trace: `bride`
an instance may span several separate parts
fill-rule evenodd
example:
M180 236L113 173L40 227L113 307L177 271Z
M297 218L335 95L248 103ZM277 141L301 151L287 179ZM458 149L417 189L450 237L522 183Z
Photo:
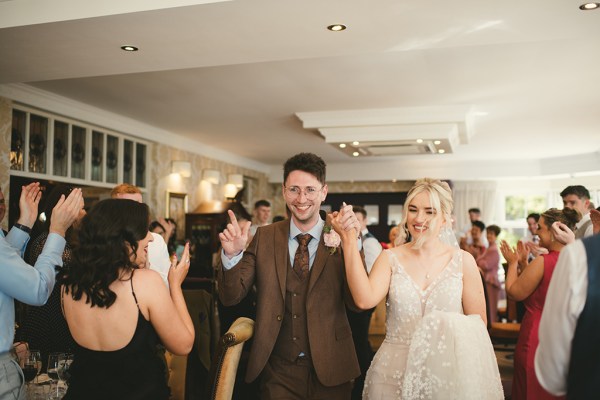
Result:
M400 227L401 235L409 236L413 239L404 245L384 251L377 259L369 276L365 271L357 245L357 232L345 231L343 212L331 214L331 223L334 230L341 236L348 282L355 304L362 309L374 308L387 294L386 338L374 358L365 380L363 399L504 399L497 363L486 328L486 307L481 277L473 257L459 249L451 229L451 215L453 203L449 186L444 182L426 178L417 181L408 193Z

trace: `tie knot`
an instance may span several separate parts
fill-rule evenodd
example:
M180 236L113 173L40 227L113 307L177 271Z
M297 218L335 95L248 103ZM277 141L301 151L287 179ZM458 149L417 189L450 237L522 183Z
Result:
M296 238L300 246L304 246L306 247L312 238L313 237L309 234L300 234L296 236Z

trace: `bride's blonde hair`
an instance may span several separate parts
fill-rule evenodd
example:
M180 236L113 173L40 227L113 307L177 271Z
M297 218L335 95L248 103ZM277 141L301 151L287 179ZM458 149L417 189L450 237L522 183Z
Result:
M444 222L448 224L452 221L451 217L453 206L452 192L447 182L444 182L437 179L427 178L423 178L416 181L408 193L403 209L402 219L399 225L400 237L399 239L402 244L409 235L407 224L408 209L410 204L415 197L422 193L428 193L431 206L435 212L429 221L429 229L415 241L413 248L420 248L431 236L439 224Z

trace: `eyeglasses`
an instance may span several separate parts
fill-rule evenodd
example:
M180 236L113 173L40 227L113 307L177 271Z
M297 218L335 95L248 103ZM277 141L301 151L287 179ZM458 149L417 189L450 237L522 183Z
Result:
M284 191L287 197L294 199L298 197L303 193L307 200L314 200L322 190L322 187L318 189L314 187L308 186L303 189L297 186L291 186L289 187L285 187Z

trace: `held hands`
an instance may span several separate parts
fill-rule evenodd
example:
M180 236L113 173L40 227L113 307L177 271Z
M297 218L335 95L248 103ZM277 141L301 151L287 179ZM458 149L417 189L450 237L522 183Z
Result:
M339 212L334 212L328 215L327 218L333 229L339 234L342 239L342 242L351 238L356 238L360 235L361 227L352 209L352 205L348 205L344 202Z
M230 222L222 233L218 233L224 253L230 259L240 253L245 249L248 238L251 221L246 221L240 225L232 210L228 210L228 214L230 218Z
M573 232L571 231L569 227L559 221L557 221L552 224L551 229L555 239L559 242L565 245L571 243L575 241L575 237Z
M168 277L169 287L180 287L188 273L190 265L189 242L185 244L185 246L181 258L178 263L176 255L173 255L171 259L171 266L168 273Z
M31 228L35 222L38 212L38 208L41 197L41 191L39 186L39 182L35 182L21 188L22 189L19 201L20 212L20 216L17 222L27 227Z
M63 194L53 209L52 214L49 231L52 233L56 233L64 237L67 230L78 217L83 205L83 196L80 187L72 190L66 200Z

